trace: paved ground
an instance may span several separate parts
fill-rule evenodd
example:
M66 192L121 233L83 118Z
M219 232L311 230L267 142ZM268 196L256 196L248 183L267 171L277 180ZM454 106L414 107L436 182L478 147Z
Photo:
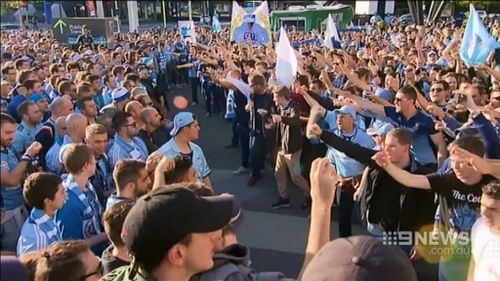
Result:
M211 178L216 192L227 192L235 194L242 202L244 210L244 220L238 232L241 243L250 246L253 265L258 271L281 271L288 277L296 277L302 264L308 231L308 213L300 210L303 199L298 187L290 187L290 192L292 207L288 209L273 210L269 207L277 195L276 186L273 174L268 166L261 181L254 187L246 187L247 175L235 176L231 172L238 167L241 161L239 148L223 148L230 143L231 135L231 124L220 117L205 117L204 106L198 105L187 108L198 116L201 129L199 143L203 149L212 171ZM173 91L170 100L176 95L182 95L190 98L190 88L184 87ZM353 226L353 233L358 234L365 233L362 226L358 223ZM338 237L338 227L335 221L332 225L333 237Z

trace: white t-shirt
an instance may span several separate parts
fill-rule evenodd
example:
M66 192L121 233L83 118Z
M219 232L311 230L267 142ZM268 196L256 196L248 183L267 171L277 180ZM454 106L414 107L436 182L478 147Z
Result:
M474 281L500 281L500 236L495 235L491 232L489 227L484 224L482 218L479 218L474 224L471 231L472 239L472 254L475 264Z

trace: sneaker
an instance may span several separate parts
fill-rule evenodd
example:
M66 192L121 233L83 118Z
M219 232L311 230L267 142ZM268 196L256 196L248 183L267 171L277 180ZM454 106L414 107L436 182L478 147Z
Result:
M311 205L312 205L312 201L310 197L309 197L307 198L306 198L304 202L301 206L301 208L300 206L301 210L306 210L310 209Z
M277 209L291 207L289 199L286 199L279 197L271 206L272 209Z
M237 175L244 174L250 172L250 169L248 168L246 168L242 166L240 166L237 170L233 171L233 175Z
M247 186L255 186L256 184L260 179L260 177L251 176L248 181L247 184Z

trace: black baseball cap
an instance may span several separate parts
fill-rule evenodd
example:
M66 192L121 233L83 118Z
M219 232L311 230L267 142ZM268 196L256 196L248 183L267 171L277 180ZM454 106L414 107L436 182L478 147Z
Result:
M138 263L164 256L172 246L178 243L190 233L207 233L221 229L229 223L233 213L233 196L228 194L216 196L202 197L180 184L176 184L155 189L138 199L126 218L123 226L121 235L125 245Z
M302 280L311 281L337 281L341 280L358 281L417 281L417 277L411 262L407 256L399 247L391 245L384 245L382 241L368 236L350 236L352 237L335 239L327 244L316 254L307 267L304 272Z

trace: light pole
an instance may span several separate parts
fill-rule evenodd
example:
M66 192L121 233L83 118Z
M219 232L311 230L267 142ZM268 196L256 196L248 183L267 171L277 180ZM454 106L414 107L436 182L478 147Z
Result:
M189 21L192 21L192 10L191 1L188 1L188 7L189 17Z

